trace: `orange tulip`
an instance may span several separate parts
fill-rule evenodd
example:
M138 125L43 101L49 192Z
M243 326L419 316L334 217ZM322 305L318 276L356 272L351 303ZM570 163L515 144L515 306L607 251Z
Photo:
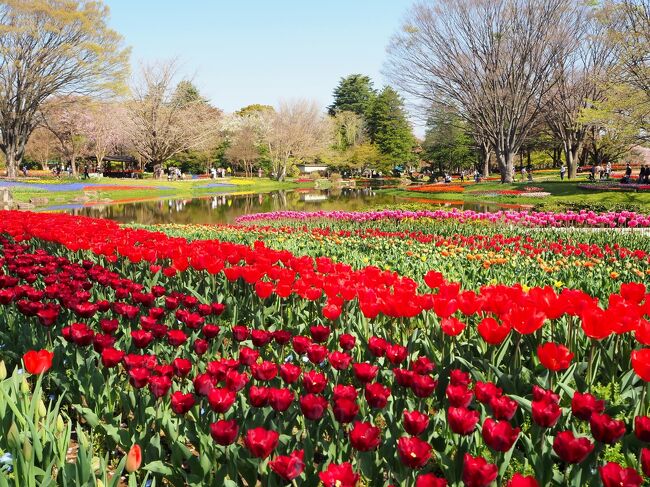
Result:
M127 459L125 467L126 471L130 473L136 471L140 468L142 461L142 453L141 448L138 444L134 444L129 451L127 455Z

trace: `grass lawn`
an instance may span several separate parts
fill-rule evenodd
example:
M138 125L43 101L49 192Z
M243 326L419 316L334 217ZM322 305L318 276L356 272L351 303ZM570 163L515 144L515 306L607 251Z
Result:
M587 175L579 175L577 179L560 181L557 175L536 177L533 182L522 182L510 184L502 184L496 181L463 184L464 191L413 191L412 188L382 190L387 194L408 198L454 201L474 202L532 206L537 210L558 210L590 208L596 210L619 209L627 209L643 211L650 211L650 192L588 190L577 186L587 183ZM551 193L547 196L531 197L524 195L501 195L495 193L505 190L523 190L531 185L545 192ZM459 186L458 182L454 181L450 186Z
M281 189L288 189L310 186L314 183L278 182L267 179L251 178L196 179L192 180L176 181L145 179L117 179L107 178L82 180L78 178L22 178L6 182L0 179L0 187L8 186L15 202L28 202L35 199L47 198L46 206L86 202L127 202L161 198L163 197L188 198L217 193L265 192ZM39 206L44 206L45 202L39 202ZM12 183L22 184L12 186Z

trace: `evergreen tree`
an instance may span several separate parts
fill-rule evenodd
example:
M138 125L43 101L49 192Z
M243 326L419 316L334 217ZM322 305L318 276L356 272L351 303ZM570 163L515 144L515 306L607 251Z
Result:
M197 87L190 81L186 80L181 80L176 87L172 99L172 103L177 105L183 107L196 103L207 103L206 99L202 97Z
M474 142L467 129L466 124L459 116L445 109L431 110L427 123L427 128L423 146L425 159L440 172L449 171L453 172L459 169L471 169L475 164L477 159Z
M407 119L402 98L392 87L386 86L377 96L370 105L367 117L368 130L371 142L377 145L381 153L397 164L413 161L414 157L413 150L415 141L410 124Z
M359 74L354 74L343 78L339 82L333 93L334 101L328 108L329 114L333 116L338 112L347 111L353 112L361 116L365 116L372 101L376 96L376 92L373 87L371 79L367 76Z

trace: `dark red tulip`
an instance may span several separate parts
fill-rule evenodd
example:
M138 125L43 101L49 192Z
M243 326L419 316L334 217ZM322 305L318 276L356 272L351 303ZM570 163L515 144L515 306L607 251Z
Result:
M613 419L608 415L594 412L591 416L589 422L592 435L597 441L608 444L612 444L619 440L626 432L626 427L624 421Z
M159 398L165 396L171 387L171 380L168 376L165 375L161 376L156 376L150 377L148 385L150 390L152 394L155 398Z
M356 421L349 433L351 446L356 450L365 452L373 450L377 448L381 441L381 430L369 423Z
M310 337L300 336L301 335L292 337L292 346L295 352L301 355L306 353L310 347L312 343Z
M454 433L462 435L468 435L473 432L480 418L478 411L474 411L463 407L458 408L450 407L447 412L447 420L449 427Z
M435 364L430 360L426 357L422 356L419 357L411 363L411 370L415 373L421 375L426 375L432 373L435 369Z
M294 394L291 390L284 388L277 389L272 387L269 392L269 404L273 410L281 412L286 411L289 407L295 398Z
M193 349L196 354L200 356L206 353L209 347L209 343L208 341L201 338L196 338L194 341L193 345Z
M171 396L171 408L173 412L177 414L182 415L186 413L193 407L195 403L195 399L193 393L183 393L180 391L175 391Z
M553 443L553 449L560 458L563 461L567 463L579 463L586 459L594 448L594 444L586 437L575 437L571 431L564 431L557 434Z
M510 420L515 414L517 410L518 403L512 399L504 395L505 396L493 397L490 401L490 407L492 411L495 418L501 420Z
M394 368L393 371L397 384L403 387L411 387L413 377L417 375L412 371L404 369ZM432 388L431 393L438 383L434 381L433 389ZM422 377L428 377L426 376L419 376Z
M279 373L284 382L288 384L292 384L296 382L300 376L301 372L301 368L297 366L290 363L285 363L280 366Z
M128 371L130 384L131 383L135 388L139 389L146 386L149 380L150 375L150 371L143 367L136 367Z
M270 388L266 387L251 386L249 390L249 401L252 407L260 408L265 407L269 404L270 392Z
M279 456L269 462L269 466L273 472L274 472L286 481L291 481L301 475L305 467L304 460L304 450L293 451L289 456Z
M259 351L246 346L240 347L239 356L239 362L245 366L249 366L257 362L260 355Z
M210 434L216 443L222 446L228 446L236 441L239 431L239 426L235 420L220 420L210 425Z
M392 345L387 345L385 351L385 356L393 365L397 365L401 363L406 359L408 352L407 348L398 344L394 344Z
M192 365L191 361L187 359L180 358L176 358L172 363L175 375L179 377L186 377L189 373L191 371Z
M367 363L354 363L352 366L353 372L357 380L364 383L372 382L376 376L379 369L378 367Z
M308 420L316 421L321 419L328 406L328 401L322 396L311 394L307 394L300 397L299 402L302 413Z
M498 473L498 469L496 465L488 463L483 457L474 457L466 453L464 457L462 476L463 483L467 487L486 487L492 483L496 478Z
M445 487L448 485L446 479L435 476L432 472L427 474L423 474L417 477L415 487Z
M375 336L371 336L368 341L368 347L370 351L374 356L379 357L383 357L386 352L386 348L390 345L383 339Z
M430 444L416 437L402 437L398 439L397 446L398 454L401 461L404 465L414 469L422 468L427 463L431 456L432 448Z
M310 333L313 340L317 343L323 343L327 341L331 332L331 328L324 326L316 325L318 326L310 326Z
M133 343L137 348L144 349L153 341L154 337L152 333L144 330L131 330L131 336Z
M263 459L268 457L277 446L279 438L279 434L276 432L271 430L267 430L261 427L258 427L247 431L244 439L244 443L246 447L254 457L261 458Z
M389 398L391 394L391 389L379 383L367 384L365 390L365 397L367 402L370 407L374 408L383 409L386 405Z
M344 370L348 368L351 362L352 358L351 356L343 352L337 351L328 353L328 360L333 368L337 370Z
M583 393L575 392L571 404L572 414L580 419L588 421L593 413L603 413L605 404L603 400L599 400L594 396L588 393Z
M335 401L341 398L349 399L354 401L358 398L358 394L356 388L351 385L337 384L333 389L332 396L332 400Z
M227 388L235 392L239 391L245 387L249 380L248 374L244 373L240 373L233 369L230 369L226 374L226 384Z
M247 327L239 325L237 325L232 327L232 330L233 336L235 340L240 342L248 339L249 335L250 335L250 331Z
M322 345L316 344L311 344L307 351L307 357L312 363L317 365L323 362L328 355L328 351L326 347Z
M344 350L348 351L353 349L356 343L356 337L350 334L342 334L339 338L339 346Z
M360 475L354 472L350 463L346 462L341 464L329 464L326 470L319 473L319 478L325 487L356 487L360 479Z
M603 483L603 487L639 487L643 483L643 479L634 468L622 468L619 464L612 462L608 462L606 465L599 467L599 471L600 477Z
M559 395L555 393L550 390L547 390L535 385L534 384L532 389L533 395L533 401L543 401L552 402L558 405L560 400Z
M283 330L277 330L273 332L273 339L277 344L281 345L285 345L291 341L292 335L289 331Z
M336 420L341 423L348 423L352 422L357 415L359 411L359 407L356 401L349 399L345 398L341 398L334 401L332 408Z
M643 472L645 476L650 477L650 449L646 448L642 448L640 453L639 462L641 466Z
M276 377L278 372L278 367L274 362L268 361L264 361L260 363L255 363L251 364L250 368L252 376L257 380L262 381L269 381Z
M312 370L303 374L303 386L308 393L318 394L322 392L325 388L327 384L327 379L325 375L321 373Z
M218 325L212 324L205 324L202 328L202 333L205 338L209 340L210 340L216 337L220 332L220 328Z
M100 322L100 328L102 329L103 333L109 334L113 334L118 328L119 324L117 319L101 319Z
M501 396L503 392L501 388L497 387L494 383L490 382L476 382L474 386L474 390L477 401L478 401L484 404L490 404L492 398Z
M469 390L466 386L459 386L449 385L446 390L446 396L449 402L450 406L455 407L468 407L472 400L473 396L473 391Z
M426 430L429 424L429 416L416 410L412 411L407 411L405 410L403 414L403 422L404 428L406 432L413 436L417 436Z
M459 369L455 369L450 371L450 377L449 384L455 386L461 386L467 388L471 381L470 374Z
M263 330L255 329L257 330L252 330L251 335L251 339L255 347L263 347L270 343L273 338L273 334L267 330Z
M213 389L215 382L209 374L205 373L206 374L199 374L194 378L193 383L194 389L197 394L203 396L207 396L209 392Z
M520 432L520 428L513 428L509 422L505 421L496 421L491 418L487 418L484 423L482 429L482 435L485 442L490 448L496 451L503 452L509 451L517 440Z
M410 386L413 392L417 397L422 398L429 397L434 391L437 385L437 381L429 376L427 375L421 375L410 373ZM396 380L398 376L396 372ZM398 384L400 381L398 378Z

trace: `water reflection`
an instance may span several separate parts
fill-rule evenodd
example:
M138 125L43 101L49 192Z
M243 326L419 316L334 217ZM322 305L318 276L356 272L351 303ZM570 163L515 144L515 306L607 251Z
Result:
M245 214L283 210L302 211L334 210L353 211L362 211L370 206L387 205L406 202L406 200L397 196L378 193L373 188L337 188L339 189L317 190L275 191L268 193L246 194L219 194L190 199L161 199L149 201L111 204L96 204L74 207L51 207L46 210L64 211L71 214L110 219L123 223L138 223L147 224L170 223L186 224L193 223L209 224L214 223L233 223L237 217ZM499 210L498 205L488 204L471 204L459 202L443 202L444 206L431 204L432 208L445 206L469 209L482 212Z

